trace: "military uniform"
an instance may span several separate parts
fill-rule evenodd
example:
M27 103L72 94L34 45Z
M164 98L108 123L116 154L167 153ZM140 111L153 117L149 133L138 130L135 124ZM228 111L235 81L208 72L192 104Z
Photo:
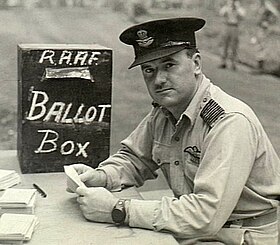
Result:
M108 177L107 188L111 190L119 190L127 186L141 186L145 180L157 177L155 171L161 168L176 198L163 197L161 201L150 201L132 200L130 206L129 225L133 227L142 227L159 231L167 230L184 239L216 234L219 231L228 235L216 238L221 241L228 240L234 229L228 234L225 228L221 230L227 221L267 215L273 213L264 223L273 223L276 228L276 208L278 204L277 198L280 194L280 162L262 126L252 110L244 103L228 95L204 77L203 81L191 103L176 124L174 120L168 111L157 105L152 110L127 139L122 142L123 147L120 151L101 164L100 168L105 171ZM241 228L236 231L241 242L246 230L254 235L254 227L243 227L239 224ZM277 239L277 234L263 234L264 239Z
M192 99L186 98L188 106L179 118L175 118L166 108L154 102L154 107L138 126L122 143L122 148L116 153L100 164L98 168L106 173L107 182L106 189L116 191L131 186L141 186L146 180L156 178L156 171L161 169L175 197L164 197L160 200L132 200L128 202L120 202L121 218L118 223L126 222L130 226L170 232L183 244L194 244L199 241L217 244L277 244L278 235L276 209L279 203L278 199L280 194L280 162L261 124L252 110L244 103L237 99L232 97L213 84L199 71L192 82L197 85ZM170 60L172 55L185 49L197 52L196 48L195 33L204 26L205 20L198 18L174 18L147 22L127 29L120 36L120 40L134 48L135 59L129 68L168 56ZM169 70L169 62L164 65L165 70L159 70L171 76L178 69L175 64L175 70ZM191 59L184 54L190 65L198 64L198 55L193 55ZM175 76L177 80L184 81L184 78ZM197 65L191 72L199 70ZM156 65L153 71L159 69Z
M233 69L236 69L236 63L239 44L239 27L241 19L244 17L245 13L244 9L240 7L242 6L237 5L234 9L230 4L226 4L225 6L221 8L220 13L220 15L224 17L224 25L225 23L224 31L222 39L222 44L223 48L222 55L222 61L221 68L225 68L227 65L227 60L230 56L231 64Z

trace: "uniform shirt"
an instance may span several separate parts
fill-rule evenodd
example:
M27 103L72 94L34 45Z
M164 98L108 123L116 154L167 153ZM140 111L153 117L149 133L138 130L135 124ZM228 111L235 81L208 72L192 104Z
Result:
M155 171L160 168L163 172L173 192L175 197L164 197L160 200L131 200L129 208L129 226L134 227L140 227L160 231L169 230L177 237L190 238L205 235L212 235L219 231L226 221L241 218L251 217L269 212L277 207L278 203L276 199L280 194L280 162L262 126L252 110L245 104L239 100L232 97L210 82L207 78L203 77L202 82L190 104L177 122L167 110L159 106L155 107L143 120L127 139L122 142L123 147L114 155L105 160L99 167L107 173L107 188L111 190L119 190L128 186L141 186L145 180L157 177Z
M231 5L227 4L226 5L222 7L219 13L219 14L225 18L226 25L227 24L232 25L238 25L240 21L245 15L245 10L238 4L236 4L236 8L234 9Z

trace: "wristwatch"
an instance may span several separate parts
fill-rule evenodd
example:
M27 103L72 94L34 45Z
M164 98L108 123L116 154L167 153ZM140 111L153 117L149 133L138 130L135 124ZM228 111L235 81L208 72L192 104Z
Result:
M123 225L126 217L125 204L126 199L119 199L119 200L114 207L111 214L113 222L117 225Z

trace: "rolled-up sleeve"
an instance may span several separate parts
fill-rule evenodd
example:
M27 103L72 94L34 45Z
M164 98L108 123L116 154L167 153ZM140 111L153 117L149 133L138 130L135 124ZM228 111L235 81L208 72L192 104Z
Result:
M158 231L167 231L172 232L175 236L183 238L192 238L200 236L207 236L216 234L228 219L235 207L238 201L247 181L254 163L258 141L257 132L253 124L245 117L241 114L235 113L228 114L215 125L204 138L201 153L201 161L194 180L194 188L193 193L187 195L183 195L178 199L170 197L164 197L159 201L133 200L130 205L129 212L130 219L129 225L135 227L141 227L151 229Z
M148 179L153 179L157 177L156 171L158 168L157 164L152 160L152 155L153 135L152 131L153 109L142 121L138 126L126 139L121 142L122 148L115 154L111 156L106 160L101 163L98 168L106 172L107 178L107 184L106 188L112 191L117 191L129 186L134 186L138 187L142 185Z

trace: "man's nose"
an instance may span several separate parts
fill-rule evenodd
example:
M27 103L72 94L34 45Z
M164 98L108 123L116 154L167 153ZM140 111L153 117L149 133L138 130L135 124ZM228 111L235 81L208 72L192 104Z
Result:
M158 86L163 84L166 83L167 77L167 75L165 71L160 71L160 69L157 73L155 81L155 85Z

